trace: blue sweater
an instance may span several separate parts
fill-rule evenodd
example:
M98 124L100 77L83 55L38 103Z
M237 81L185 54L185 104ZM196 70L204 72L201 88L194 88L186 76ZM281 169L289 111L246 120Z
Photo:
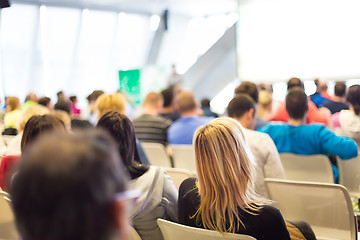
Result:
M341 137L336 135L326 127L322 125L313 124L309 125L292 126L287 124L269 124L257 130L269 134L273 140L280 154L281 153L289 153L305 155L310 155L321 154L328 155L330 154L338 156L343 160L356 157L358 153L358 148L356 143L352 139L345 137Z
M279 153L290 153L304 155L312 155L319 154L330 155L330 154L338 156L343 160L344 160L356 157L358 153L358 146L353 140L347 137L341 137L336 135L326 127L322 125L313 124L309 125L292 126L287 124L269 124L257 130L269 134L276 146ZM332 166L335 182L338 182L338 170L333 164Z

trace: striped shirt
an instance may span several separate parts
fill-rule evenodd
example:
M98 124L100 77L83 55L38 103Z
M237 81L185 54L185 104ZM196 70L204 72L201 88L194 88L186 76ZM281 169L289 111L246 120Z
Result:
M168 129L172 122L171 120L159 116L155 116L147 114L144 114L134 120L133 119L133 123L135 130L136 137L141 141L145 142L149 142L160 143L164 145L168 145L167 134Z

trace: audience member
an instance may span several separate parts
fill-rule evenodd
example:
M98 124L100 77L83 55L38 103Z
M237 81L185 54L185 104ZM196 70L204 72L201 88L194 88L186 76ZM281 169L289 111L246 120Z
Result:
M172 122L168 119L159 116L160 113L163 107L163 98L161 94L153 92L150 92L145 98L143 105L143 114L134 120L133 122L137 139L143 142L149 142L160 143L164 145L164 146L168 145L167 135L168 129Z
M52 115L60 119L64 124L67 131L71 132L72 127L71 122L71 116L66 112L62 110L54 110L50 112L50 115Z
M19 98L15 97L7 97L6 100L6 106L7 112L4 117L4 130L3 135L17 135L18 131L17 129L18 127L18 123L21 117L22 113L20 109L21 107Z
M76 119L72 119L71 122L71 129L74 130L85 130L92 129L93 127L93 126L88 120Z
M59 110L64 111L69 114L71 114L70 103L71 102L65 101L61 101L57 102L54 106L54 110Z
M180 113L175 109L175 97L174 86L171 86L161 92L162 96L163 96L164 102L162 112L160 115L165 118L175 121L181 117Z
M253 99L256 104L258 104L258 99L259 95L258 90L256 84L247 81L243 81L235 90L235 95L240 94L247 94ZM254 128L255 130L262 126L266 125L268 122L262 119L257 117L256 120Z
M285 177L284 169L280 160L279 154L274 143L270 137L266 134L252 130L255 124L255 102L246 94L237 94L229 103L227 108L228 116L238 121L245 128L244 133L251 151L254 155L256 161L255 176L255 181L254 188L255 192L269 199L269 195L264 184L264 178L275 178L284 179Z
M78 109L77 102L78 104L78 100L76 96L71 96L70 99L71 102L70 107L71 117L72 119L79 118L80 116L81 111L79 107Z
M28 148L23 155L19 171L13 181L13 187L11 192L12 202L16 223L21 239L28 240L48 239L57 240L71 239L84 240L108 240L115 239L124 240L128 239L127 201L132 197L131 192L127 190L127 176L124 172L113 142L108 136L103 133L96 132L84 133L73 134L55 134L42 137Z
M131 121L124 115L117 112L109 112L102 116L99 120L97 127L108 131L116 141L118 150L120 154L123 164L128 170L130 174L131 180L129 185L131 189L140 189L142 194L131 210L131 217L133 225L143 240L155 240L162 239L161 233L156 221L159 218L166 219L177 222L177 191L172 181L163 168L152 166L142 165L137 149L135 134Z
M98 97L96 104L98 119L99 119L106 113L110 111L116 111L120 113L124 113L125 112L126 100L123 94L115 93L110 95L106 94L103 94Z
M168 131L168 140L170 144L192 144L192 141L195 130L200 126L210 121L212 118L208 117L197 116L198 103L196 102L194 94L190 92L183 91L177 95L176 99L176 103L179 110L181 114L181 118L175 121L170 127Z
M48 132L57 130L58 131L66 130L64 124L61 120L54 116L48 115L33 115L27 122L24 128L21 140L21 153L23 153L26 148L40 136ZM4 157L3 157L0 168L0 185L4 190L8 191L10 187L10 181L13 174L17 170L18 161L20 157L19 155L9 155Z
M22 113L20 120L18 124L18 134L11 140L5 153L5 155L21 155L21 141L25 125L30 118L35 115L43 115L49 113L49 111L46 107L39 105L33 105L35 106L30 107Z
M314 82L317 88L315 93L310 96L311 101L315 104L317 108L318 108L322 107L324 103L331 101L331 97L330 96L327 92L328 87L326 82L327 81L315 79Z
M322 107L323 108L318 109L312 101L308 101L308 110L307 114L306 123L321 123L325 125L327 125L330 117L331 116L331 112L326 108ZM281 103L280 103L274 114L270 120L273 121L277 121L288 122L289 116L287 111L286 110L285 102ZM287 89L288 91L296 86L304 91L304 86L302 82L299 78L292 78L288 81L287 85Z
M95 90L87 97L88 103L88 104L81 112L81 119L85 119L89 121L92 125L96 125L97 120L96 109L96 102L98 97L105 93L101 90Z
M114 111L119 113L124 114L125 110L126 103L126 99L124 95L118 92L111 95L105 94L100 95L97 100L96 104L96 108L98 119L99 119L105 114L110 111ZM142 162L142 163L149 164L149 162L145 153L145 152L142 147L141 142L136 139L137 141L137 146Z
M323 107L324 107L328 108L331 112L331 114L333 114L341 111L342 110L348 110L349 108L349 106L345 103L346 87L345 83L343 82L336 82L334 89L335 96L332 99L332 101L328 101L324 103L323 102Z
M196 161L198 180L191 178L187 179L181 184L179 192L179 222L188 226L197 227L218 231L222 233L226 232L230 232L249 235L259 240L264 239L290 239L284 220L279 210L271 206L266 205L266 200L259 199L252 189L254 173L254 164L251 157L250 151L245 143L244 136L244 131L240 124L234 120L229 118L217 118L197 129L194 138L195 157Z
M345 100L349 103L349 110L342 110L338 113L334 114L332 118L333 127L335 131L338 135L345 136L349 137L353 139L360 145L360 85L354 85L350 87Z
M325 126L315 124L305 125L305 121L308 110L308 97L301 88L293 88L288 93L286 97L286 107L289 117L288 124L270 124L259 129L262 132L268 133L273 140L280 154L281 152L305 155L323 154L326 155L332 154L338 156L344 160L351 158L356 157L358 153L358 149L356 143L349 138L337 136ZM338 169L333 165L334 175L335 179L338 179Z
M256 114L258 118L264 120L264 121L268 121L271 117L272 113L272 97L270 93L266 90L261 90L259 93L259 103L257 108L257 112Z
M201 100L201 109L203 112L204 116L217 118L218 117L220 116L216 113L212 111L211 112L210 105L210 100L206 98L205 98Z
M51 103L51 99L48 97L42 97L38 100L38 104L43 105L41 106L47 107L50 111L53 110L53 107Z
M28 109L28 108L38 104L37 103L38 99L36 94L34 93L30 93L26 96L25 101L25 102L22 106L21 110L24 111Z

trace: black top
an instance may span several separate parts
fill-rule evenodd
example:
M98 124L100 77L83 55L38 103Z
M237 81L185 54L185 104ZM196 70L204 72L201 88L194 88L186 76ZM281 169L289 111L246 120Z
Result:
M335 114L333 113L339 112L344 109L346 110L350 109L349 108L347 104L342 102L328 101L323 104L323 108L324 107L328 108L331 112L331 114Z
M256 215L250 214L244 211L239 206L238 211L241 220L245 226L245 229L241 224L239 230L235 233L249 235L259 240L266 239L291 240L283 218L279 210L271 206L264 205ZM191 218L197 210L200 204L200 198L195 184L196 180L195 178L189 178L184 180L179 189L178 211L179 223L185 225L195 227L203 228L202 223L197 224L196 220L197 216Z

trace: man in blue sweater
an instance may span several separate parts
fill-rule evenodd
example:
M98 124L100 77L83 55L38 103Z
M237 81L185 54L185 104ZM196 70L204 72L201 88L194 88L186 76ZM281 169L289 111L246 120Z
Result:
M314 154L334 155L338 156L343 160L349 159L357 156L358 152L357 144L351 139L346 137L340 137L336 135L325 126L317 124L305 125L305 121L308 108L308 97L301 88L296 88L290 91L286 97L286 109L289 115L288 124L280 123L275 123L267 125L259 129L259 131L269 134L273 140L280 154L281 153L289 153L305 155L316 155ZM334 165L333 167L334 175L335 179L338 179L338 170Z

